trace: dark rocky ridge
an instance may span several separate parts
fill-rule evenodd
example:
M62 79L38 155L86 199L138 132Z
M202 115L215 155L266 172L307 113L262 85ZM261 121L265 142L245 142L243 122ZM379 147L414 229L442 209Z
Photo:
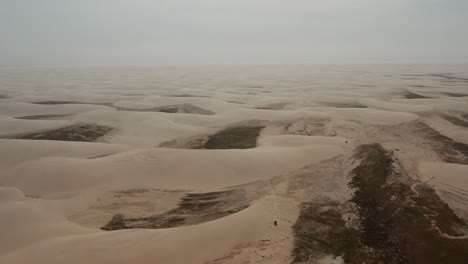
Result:
M392 154L378 144L360 145L354 152L352 159L360 163L349 173L350 180L349 186L355 191L349 203L343 204L335 202L303 203L299 217L294 227L296 241L293 253L296 263L307 262L325 255L341 256L346 263L428 263L464 263L468 257L468 239L460 237L467 233L468 227L467 223L456 215L437 195L429 186L416 182L406 174ZM356 217L354 227L346 224L342 209L350 205ZM414 185L414 190L410 187Z
M430 145L439 155L446 162L453 163L468 164L468 145L454 140L448 137L443 135L439 132L433 129L424 123L416 121L403 125L410 129L412 133L419 135L424 139L426 144Z
M453 97L467 97L468 95L468 94L455 93L449 92L444 92L443 94Z
M18 134L4 137L4 138L17 139L42 140L72 141L87 142L94 142L109 133L114 128L107 126L103 126L95 124L76 124L68 126L55 129L45 130L41 131Z
M207 149L244 149L255 148L257 144L257 137L259 136L260 132L266 125L255 125L251 126L245 125L240 125L238 126L229 127L209 136L205 142L202 148Z
M416 99L427 98L431 98L429 97L428 97L421 95L411 92L410 93L409 91L404 94L404 95L406 99Z
M455 125L463 127L467 127L468 129L468 120L467 120L464 118L452 115L446 114L442 114L441 117L445 119L451 123Z
M159 147L179 148L202 149L244 149L255 148L257 145L257 139L260 134L261 130L267 126L266 121L254 120L247 121L231 125L210 135L204 135L173 140L161 143Z
M329 107L340 108L368 108L368 106L357 102L353 102L345 103L347 102L341 103L336 102L332 103L321 103L324 105Z
M14 117L17 119L36 120L41 120L54 119L69 116L69 114L46 114L42 115L34 115L28 116Z
M49 105L55 105L74 104L80 104L93 105L97 105L104 106L113 107L113 104L108 102L89 102L71 101L39 101L35 102L30 102L34 104Z

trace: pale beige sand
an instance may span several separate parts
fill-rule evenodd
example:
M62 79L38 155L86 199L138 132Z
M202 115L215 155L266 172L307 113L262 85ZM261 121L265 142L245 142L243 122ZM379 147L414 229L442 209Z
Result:
M440 195L458 213L467 217L468 165L442 163L441 157L415 134L386 132L392 128L412 122L423 122L443 135L460 142L468 142L467 128L454 125L438 117L440 113L468 114L468 98L448 96L442 92L463 92L467 83L446 83L431 77L422 77L418 80L403 80L399 69L377 69L364 73L315 69L253 68L249 70L214 68L196 70L184 69L166 69L133 71L113 70L57 73L56 78L47 78L36 72L12 72L0 81L0 94L10 97L0 100L0 136L51 129L78 123L89 123L115 128L97 142L66 142L43 140L0 139L0 264L104 263L291 263L294 239L291 227L299 216L299 204L307 199L323 196L339 199L349 196L345 189L328 190L331 177L335 186L345 186L344 172L338 175L328 172L328 166L335 166L359 144L377 142L395 153L412 176L433 184ZM162 229L133 229L107 232L99 229L118 213L131 217L142 217L161 214L176 208L182 197L189 192L207 192L225 190L230 187L245 189L250 206L244 210L202 224ZM218 150L157 148L162 142L211 135L224 128L248 120L260 120L268 126L260 132L256 148ZM214 115L127 111L118 111L114 107L142 109L180 104L189 104L214 112ZM315 176L312 187L299 193L291 192L292 179L305 171ZM37 120L15 119L23 116L69 114L56 120ZM90 104L66 104L48 105L28 103L40 101L76 101ZM316 263L342 263L341 257L326 255ZM423 99L403 99L406 90L430 97ZM368 108L352 108L354 103ZM186 80L178 79L183 70ZM42 84L41 89L36 89L36 83ZM106 103L110 105L96 105L91 103ZM258 109L267 106L274 109Z

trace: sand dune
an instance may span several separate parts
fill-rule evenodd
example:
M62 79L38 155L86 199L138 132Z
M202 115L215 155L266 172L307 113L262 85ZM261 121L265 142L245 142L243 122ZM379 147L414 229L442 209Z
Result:
M0 119L0 264L105 263L353 263L365 260L384 263L393 260L416 259L416 263L454 263L465 258L468 232L467 186L468 142L468 103L465 76L460 73L449 75L422 68L407 70L389 66L368 69L288 67L227 67L142 69L138 71L108 70L65 70L45 75L25 70L12 70L0 81ZM365 197L370 197L375 206L370 206Z
M421 177L435 187L436 190L443 199L461 216L468 219L468 211L466 207L466 204L468 200L468 185L467 181L468 175L468 166L466 165L455 164L436 162L427 162L420 164L419 168Z

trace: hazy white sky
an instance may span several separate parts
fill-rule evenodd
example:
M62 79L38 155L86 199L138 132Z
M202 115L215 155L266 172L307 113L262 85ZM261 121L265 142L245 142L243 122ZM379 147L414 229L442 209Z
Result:
M9 66L163 65L194 64L275 64L400 63L468 63L468 0L0 0L0 65Z

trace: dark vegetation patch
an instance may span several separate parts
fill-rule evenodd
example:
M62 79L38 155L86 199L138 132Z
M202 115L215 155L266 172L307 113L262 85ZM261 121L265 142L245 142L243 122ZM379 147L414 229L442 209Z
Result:
M444 92L443 94L453 97L467 97L468 95L468 94L455 93L449 92Z
M104 102L101 103L97 102L89 102L71 101L40 101L36 102L30 102L34 104L47 105L58 105L73 104L77 104L94 105L98 105L103 106L114 107L113 104L114 103Z
M348 227L343 219L339 203L307 203L303 204L299 218L294 227L296 239L294 251L295 262L305 262L327 255L341 256L346 263L391 263L422 263L426 264L447 263L464 263L468 257L468 239L462 237L466 232L468 226L466 222L458 217L437 195L428 185L418 184L415 193L410 186L416 183L399 165L393 155L378 144L360 145L353 154L353 160L361 162L349 174L350 179L349 186L354 192L349 204L353 209L356 219L357 227ZM455 239L451 238L446 235L458 237Z
M255 148L257 144L257 139L262 129L267 125L262 125L242 125L232 126L219 131L214 134L209 136L205 142L202 148L207 149L244 149Z
M249 206L246 196L246 192L242 189L233 189L226 191L203 193L190 193L183 197L178 207L163 214L146 217L134 218L127 218L121 214L115 215L110 222L100 229L108 231L123 229L142 228L150 229L167 228L188 225L192 225L213 220L241 211ZM145 191L143 189L135 191Z
M175 113L200 114L203 115L211 115L216 114L213 112L194 105L188 104L180 104L178 105L171 105L158 107L148 108L133 108L117 107L116 109L120 111L128 111L149 112L154 112Z
M452 115L446 114L442 114L441 117L445 119L451 123L455 125L463 127L467 127L468 129L468 120L464 119L466 118L459 117Z
M406 99L418 99L425 98L429 98L431 97L427 97L422 95L407 91L404 95Z
M68 116L71 116L68 114L45 114L43 115L33 115L29 116L15 117L17 119L36 120L43 120L52 119L56 119Z
M333 103L321 103L329 107L340 108L368 108L368 106L360 103L354 102L356 103L351 102L347 103L340 103L337 102Z
M106 126L102 126L95 124L76 124L68 126L55 129L46 130L42 131L25 133L14 135L5 138L19 139L40 140L74 141L85 142L94 142L108 133L114 128Z

